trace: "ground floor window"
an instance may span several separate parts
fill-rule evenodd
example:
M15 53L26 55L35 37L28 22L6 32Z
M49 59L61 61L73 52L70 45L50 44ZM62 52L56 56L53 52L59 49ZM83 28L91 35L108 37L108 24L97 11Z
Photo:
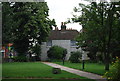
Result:
M71 39L71 46L78 46L76 45L77 41L72 41Z
M50 40L48 41L47 42L47 46L52 46L52 41Z

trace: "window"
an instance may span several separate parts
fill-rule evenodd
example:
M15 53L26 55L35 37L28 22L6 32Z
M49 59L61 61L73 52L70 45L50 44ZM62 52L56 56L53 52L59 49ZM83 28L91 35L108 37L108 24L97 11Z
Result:
M47 41L47 46L52 46L52 41L50 40L51 41Z
M78 46L76 45L77 41L71 41L71 46Z
M42 42L41 45L44 45L44 42Z

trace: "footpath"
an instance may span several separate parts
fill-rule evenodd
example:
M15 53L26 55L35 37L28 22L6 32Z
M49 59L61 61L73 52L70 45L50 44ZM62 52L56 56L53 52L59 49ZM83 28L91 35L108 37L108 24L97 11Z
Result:
M53 63L47 62L41 62L52 67L56 68L60 68L60 69L74 74L84 77L91 79L95 79L97 81L108 81L104 78L102 78L102 76L92 73L82 71L75 69L67 67Z

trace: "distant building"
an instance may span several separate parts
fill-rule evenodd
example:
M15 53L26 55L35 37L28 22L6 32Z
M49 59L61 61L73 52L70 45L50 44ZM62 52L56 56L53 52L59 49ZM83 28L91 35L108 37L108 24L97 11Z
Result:
M66 30L66 26L62 21L61 26L61 30L58 30L57 26L55 29L56 30L52 30L49 37L48 36L48 41L46 42L42 42L41 51L41 60L44 61L48 59L47 54L47 52L51 46L57 45L67 49L66 61L67 60L68 60L72 51L81 51L81 48L77 49L76 50L77 44L76 46L76 41L74 40L75 38L79 33L77 30L67 29Z

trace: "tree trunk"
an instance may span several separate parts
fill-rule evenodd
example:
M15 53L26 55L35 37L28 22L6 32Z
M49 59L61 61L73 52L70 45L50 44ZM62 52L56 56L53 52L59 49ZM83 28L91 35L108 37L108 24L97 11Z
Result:
M29 61L33 61L31 60L32 58L32 53L29 53Z
M105 39L107 35L105 33L103 36L103 41L102 39L103 44L103 48L102 49L104 56L105 69L105 70L109 70L109 54L107 52L106 46L107 48L106 44L106 40ZM106 29L108 25L106 26L104 25L103 14L104 13L103 8L103 1L102 3L101 10L102 10L101 14L102 22L101 20L102 27L106 27ZM103 30L104 32L103 33L107 31ZM109 23L109 22L108 21L108 23Z
M105 70L107 70L108 72L109 68L109 54L107 52L105 55Z
M110 54L111 40L112 37L111 36L112 31L113 19L114 11L115 5L113 4L111 4L111 8L113 9L109 10L108 15L108 22L106 26L110 27L109 28L108 33L108 38L107 47L106 60L105 70L109 70L109 66L110 58Z
M105 69L106 70L108 71L109 69L109 54L107 52L106 45L104 41L103 49L104 57Z

